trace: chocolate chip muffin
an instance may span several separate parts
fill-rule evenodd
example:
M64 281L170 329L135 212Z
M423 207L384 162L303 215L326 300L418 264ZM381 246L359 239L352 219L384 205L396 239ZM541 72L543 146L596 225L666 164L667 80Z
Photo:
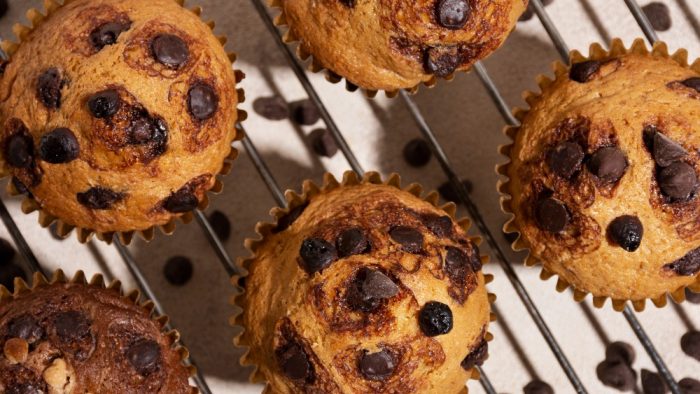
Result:
M477 61L489 55L503 43L526 8L528 0L426 0L416 1L394 0L278 0L272 3L282 9L283 15L276 22L289 25L289 31L285 37L288 42L299 40L299 56L305 59L313 55L312 70L328 69L331 81L339 81L341 77L346 78L350 90L360 86L371 95L382 89L392 96L400 89L415 90L421 82L432 86L438 78L449 78L457 71L467 70Z
M347 173L341 185L329 174L322 189L307 181L302 196L291 194L290 209L274 211L277 223L258 225L262 240L246 241L254 256L242 262L249 275L233 280L245 290L234 302L244 311L234 319L244 330L234 343L249 348L241 363L256 366L252 380L267 383L266 393L299 393L312 392L335 393L399 392L406 393L463 392L467 378L479 376L473 368L485 361L488 351L490 308L485 282L478 248L467 235L465 228L453 220L455 205L436 208L437 194L431 194L427 200L421 199L418 184L401 191L398 176L392 176L385 185L375 172L360 181L354 173Z
M109 240L112 233L140 231L152 235L153 226L172 230L174 219L206 204L206 191L222 188L216 176L229 168L226 158L233 158L230 144L236 135L234 124L241 116L235 108L241 96L234 86L243 74L234 74L229 57L209 26L201 21L196 13L185 9L175 0L75 0L60 6L51 0L47 2L47 18L34 9L29 12L34 27L16 26L20 44L2 43L11 57L3 66L0 81L0 154L4 173L12 175L13 190L30 196L24 210L42 210L42 226L59 219L64 233L74 227L99 233Z
M151 319L152 306L138 305L138 292L123 296L118 281L106 288L101 277L97 275L88 285L81 271L69 282L60 270L49 284L39 273L34 278L34 286L30 289L21 280L12 295L0 287L0 393L50 393L54 394L93 393L197 393L196 389L189 385L190 370L182 363L188 352L176 344L178 336L177 332L163 333L163 318Z
M642 40L637 40L628 51L620 40L615 40L609 53L595 43L587 59L577 52L572 53L572 67L555 64L556 79L540 78L541 93L526 96L531 109L516 111L522 126L507 130L514 143L501 151L512 160L499 171L509 179L499 187L504 194L503 209L515 216L505 227L505 231L521 233L514 245L515 249L529 249L528 265L542 261L545 277L559 275L558 289L564 291L571 284L579 301L591 292L598 307L608 298L612 299L614 308L620 310L629 299L638 311L643 309L647 298L659 306L665 305L668 293L679 302L685 298L685 287L700 289L700 197L698 179L700 164L700 61L689 67L684 49L670 56L664 43L657 44L650 53Z

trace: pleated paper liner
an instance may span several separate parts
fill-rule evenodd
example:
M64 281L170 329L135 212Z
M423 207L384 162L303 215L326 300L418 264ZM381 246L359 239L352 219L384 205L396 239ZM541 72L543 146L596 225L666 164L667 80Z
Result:
M241 303L245 296L245 290L239 286L239 281L246 277L251 263L256 259L258 250L264 243L266 237L271 236L280 219L296 208L306 205L315 197L340 188L360 185L364 184L387 185L411 194L439 209L449 216L467 233L472 224L468 218L459 219L455 218L456 210L456 205L451 202L439 206L439 193L432 191L424 196L424 188L419 184L413 183L405 187L401 187L401 180L398 174L392 174L384 181L378 172L368 172L362 177L351 171L347 171L340 182L331 173L325 173L321 187L309 179L303 182L301 195L290 189L285 194L287 202L287 208L276 207L271 210L270 215L274 218L273 222L258 222L255 227L257 239L245 239L245 247L249 253L249 258L239 258L237 262L238 270L244 274L232 276L231 282L236 290L236 294L230 300L235 309L234 314L230 320L232 326L244 329ZM254 370L249 378L252 383L266 383L265 377L256 364L249 359L250 348L242 332L234 338L234 345L246 351L240 360L241 366L253 366ZM480 375L477 369L473 368L470 373L469 379L478 380ZM483 273L485 285L493 281L493 275ZM493 304L496 300L496 294L488 293L489 304ZM482 242L480 237L469 237L477 246ZM493 341L493 335L487 331L485 337L488 342ZM497 319L492 310L489 319L492 323ZM487 256L481 256L482 263L487 264L489 260ZM468 393L466 387L461 393ZM269 385L265 392L270 392Z
M179 344L180 338L179 332L175 330L165 330L169 317L155 314L155 304L151 301L140 302L141 294L137 289L129 292L125 292L120 281L116 280L106 285L104 278L101 274L96 274L89 281L83 271L79 271L71 278L67 277L62 270L56 270L49 279L40 273L33 274L31 286L20 277L14 278L14 293L0 284L0 304L11 301L23 295L44 287L60 284L70 284L107 290L117 293L120 298L143 309L158 327L162 335L172 342L171 348L179 355L182 366L186 367L190 377L195 376L196 370L189 362L189 352L186 348ZM200 393L197 388L191 386L191 393Z
M511 244L514 251L528 250L528 255L525 260L525 266L543 265L540 276L543 281L557 276L556 291L563 292L571 287L574 300L581 303L589 293L581 289L576 288L564 279L548 269L532 252L529 242L523 238L516 223L511 203L509 170L511 165L511 152L517 135L519 131L519 126L508 126L504 131L511 143L500 147L499 152L509 160L505 163L497 166L497 172L506 179L499 180L497 188L501 194L501 207L503 212L510 216L503 228L504 232L516 234L518 238ZM688 62L688 52L683 48L670 55L667 46L664 42L656 42L650 52L644 40L639 38L634 41L628 50L621 39L617 38L612 40L609 50L605 50L599 43L595 43L590 46L588 58L575 50L570 53L570 64L591 60L602 60L621 56L627 54L651 55L655 57L670 58L683 67L689 68L700 73L700 59L696 60L691 66ZM542 93L550 87L556 79L561 78L569 72L569 67L558 61L552 65L555 75L555 80L541 74L536 78L540 89L539 93L528 91L523 94L524 98L530 107L540 100ZM685 300L685 287L681 287L672 291L650 299L655 306L660 308L665 306L669 297L678 303ZM629 301L636 311L644 311L647 299L634 300L611 298L612 308L617 311L622 311ZM592 295L594 307L602 308L609 297ZM516 118L522 123L528 113L528 109L515 108L513 112ZM700 292L700 275L695 282L686 287L692 290Z
M157 227L164 235L171 235L175 230L178 219L185 224L191 222L194 217L192 212L176 215L167 223L160 225L156 225L144 230L139 230L115 232L99 232L92 229L78 227L45 211L31 195L25 197L21 205L22 211L27 214L37 211L39 212L38 222L42 227L47 228L55 223L57 236L65 239L74 229L80 243L88 243L94 235L100 240L110 244L116 235L122 243L129 244L137 233L144 241L150 241L154 239ZM18 40L17 43L5 40L1 41L0 46L10 58L18 49L25 38L45 20L63 6L74 2L77 0L65 0L62 5L55 0L44 0L45 13L33 8L29 9L26 14L31 26L26 26L18 23L13 26L13 31ZM238 157L238 151L231 146L230 152L224 159L212 186L206 193L198 205L197 209L204 210L209 206L209 194L219 194L223 189L223 182L217 177L226 175L231 171L233 161ZM234 75L237 85L246 77L243 72L234 68ZM243 110L234 108L237 113L237 122L243 122L247 117L247 113ZM12 182L8 182L7 190L10 195L17 196L21 194L14 186ZM238 106L245 101L245 95L242 88L237 88ZM196 6L188 10L201 18L202 7ZM236 130L232 143L243 138L244 134ZM233 68L236 59L236 53L230 52L228 56ZM215 21L203 21L213 32L215 25ZM217 36L218 40L224 47L228 39L224 36ZM185 8L185 0L171 0L176 3ZM6 177L10 174L3 170L0 173L0 177Z

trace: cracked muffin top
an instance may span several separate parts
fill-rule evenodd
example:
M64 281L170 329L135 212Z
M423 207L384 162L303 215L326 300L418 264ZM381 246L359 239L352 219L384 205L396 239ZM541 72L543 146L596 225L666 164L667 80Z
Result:
M456 71L467 70L477 61L487 56L499 47L511 32L527 5L527 0L280 0L275 3L282 8L284 16L282 21L290 26L290 39L299 39L302 58L312 54L318 66L347 79L349 83L371 91L381 90L391 91L414 88L422 82L434 82L436 78L448 77Z
M697 189L700 166L700 74L685 65L685 60L674 60L658 47L650 54L639 41L627 53L617 41L613 53L575 61L570 69L559 68L555 81L542 82L543 93L528 98L531 107L522 120L522 126L514 131L514 145L508 148L511 161L505 168L509 181L502 190L510 196L503 207L516 215L506 230L522 233L515 248L530 248L531 260L541 260L545 270L558 276L584 295L589 293L603 301L608 297L617 302L631 299L640 310L647 298L659 305L665 304L667 292L672 294L689 286L697 286L700 269L700 194Z
M237 95L231 61L209 27L194 13L185 9L174 0L75 0L61 7L49 0L49 17L34 17L34 29L22 28L19 45L5 43L12 59L4 65L0 85L0 140L3 172L12 175L15 188L33 198L40 209L69 225L104 233L143 230L165 224L198 206L215 181L231 151L230 143L235 137Z
M267 382L266 392L283 393L462 392L474 366L482 363L487 356L488 346L486 341L490 310L478 248L449 214L412 194L393 186L363 183L324 191L280 218L276 227L262 227L263 239L252 247L255 257L243 263L249 274L244 280L245 293L236 300L243 311L236 320L245 330L236 343L250 349L242 361L257 367L252 380Z
M79 393L120 393L135 392L187 394L197 392L188 382L189 371L182 363L184 349L174 348L176 338L162 333L161 325L150 318L150 311L121 296L119 289L75 283L55 283L23 291L0 303L0 392L11 394L34 393L68 394Z

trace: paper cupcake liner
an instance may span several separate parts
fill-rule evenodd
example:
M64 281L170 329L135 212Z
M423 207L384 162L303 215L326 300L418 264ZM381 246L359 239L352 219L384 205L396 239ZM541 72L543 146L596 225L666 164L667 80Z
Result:
M576 288L563 278L546 268L539 258L533 255L530 243L523 238L515 220L515 215L511 206L512 198L509 192L511 184L508 174L512 163L510 156L520 126L508 126L503 131L511 142L499 147L499 153L506 157L508 161L497 166L496 170L503 178L499 180L497 187L501 195L501 210L510 217L502 228L504 232L518 235L511 245L514 251L520 251L527 250L528 254L524 262L526 266L542 265L540 278L545 281L557 275L556 291L563 292L571 287L574 300L581 303L587 296L589 292ZM689 68L700 73L700 58L689 66L687 49L680 49L670 55L666 42L656 42L650 51L642 38L635 39L630 48L626 48L621 38L614 38L608 51L599 43L591 43L587 57L576 50L570 52L570 64L591 60L600 60L630 54L638 54L671 59L683 67ZM541 97L543 92L553 84L556 79L569 72L569 67L561 62L557 61L551 65L555 75L553 79L544 75L539 75L536 79L540 92L527 91L522 95L531 108ZM647 299L633 300L623 299L592 295L593 305L598 308L602 308L606 302L610 298L614 310L620 311L624 310L626 303L630 302L636 311L640 312L645 309ZM654 298L649 298L656 307L660 308L665 306L669 298L679 303L685 300L685 287L695 291L700 291L700 275L694 283L671 291ZM530 109L515 108L512 113L522 123Z
M155 304L151 301L140 302L141 294L138 290L125 292L120 281L116 280L107 284L102 274L96 274L89 281L82 270L77 272L72 278L67 277L63 271L59 269L52 274L50 279L39 273L33 274L31 286L22 278L18 277L14 278L14 293L0 284L0 304L11 301L22 295L33 291L37 289L57 284L75 284L117 292L120 298L126 300L130 303L144 309L159 328L162 335L169 339L172 343L171 347L180 355L181 364L185 366L192 378L196 373L196 368L189 363L189 351L179 343L180 335L178 331L165 329L169 319L166 315L158 315L154 312ZM197 388L191 386L191 393L200 393Z
M439 206L440 196L435 190L424 195L424 189L419 183L412 183L405 187L401 187L401 177L393 172L384 182L379 172L368 172L362 177L352 171L348 171L343 174L343 178L340 182L330 173L324 174L323 183L319 186L311 180L303 181L301 194L289 189L285 194L287 208L274 207L270 212L273 222L262 221L257 223L255 227L257 238L247 238L243 244L250 254L248 258L239 258L236 263L241 274L232 276L231 282L237 293L231 297L230 303L235 309L234 315L230 319L230 325L243 329L232 341L236 347L243 349L244 353L240 360L240 365L255 367L249 378L252 383L266 383L265 377L256 365L249 358L250 346L244 340L241 302L245 297L245 290L239 286L239 281L247 276L249 266L257 257L257 251L264 242L266 237L271 236L279 220L295 208L308 204L314 197L340 188L365 184L383 185L390 186L402 191L410 193L446 213L468 234L472 222L467 218L456 219L457 206L451 202ZM468 379L477 380L481 377L477 369L472 367ZM485 286L493 281L494 276L483 272ZM496 300L496 295L488 292L488 301L492 306ZM485 335L486 342L491 342L494 338L491 332L487 331ZM471 241L477 245L481 244L482 239L478 237L470 237ZM489 318L490 322L496 322L496 314L491 310ZM488 256L481 255L481 261L485 266L489 261ZM459 393L468 393L466 388ZM268 385L265 392L271 392Z
M38 211L38 222L42 227L47 228L53 224L56 224L56 235L62 238L67 237L74 229L78 240L82 243L88 243L94 235L100 240L112 244L115 234L123 244L129 245L137 233L144 241L152 241L155 237L156 229L160 229L163 234L170 235L175 231L178 220L185 224L191 222L195 216L192 212L176 215L167 223L160 225L156 225L144 230L105 232L99 232L92 229L79 227L65 221L44 210L31 195L26 195L21 205L22 212L28 214ZM18 42L4 40L0 42L0 46L10 59L19 48L22 42L34 29L38 27L51 15L63 6L72 3L77 0L64 0L63 5L59 4L56 0L44 0L45 13L31 7L26 14L31 26L27 26L17 23L12 28ZM209 194L220 194L223 189L223 183L218 177L226 175L231 171L232 163L238 156L238 151L232 145L229 154L225 157L217 174L214 178L214 184L204 195L197 208L204 211L209 205ZM234 109L237 113L236 123L242 122L248 117L247 112L237 107L246 100L243 88L236 87L238 101ZM237 86L246 77L243 72L234 68L234 75ZM8 182L7 191L12 196L22 195L11 182ZM202 7L196 6L188 10L201 19ZM234 52L226 52L233 68L237 56ZM236 130L232 143L244 138L243 132ZM223 36L216 36L223 48L227 42L227 38ZM202 21L213 31L215 27L215 21ZM11 175L4 170L0 170L0 178L5 178ZM184 0L172 0L186 9Z

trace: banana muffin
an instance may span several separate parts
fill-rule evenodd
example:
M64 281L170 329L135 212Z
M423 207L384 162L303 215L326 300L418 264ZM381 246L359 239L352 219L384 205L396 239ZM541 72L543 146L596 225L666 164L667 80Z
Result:
M236 109L239 96L235 86L240 74L234 75L230 59L219 40L197 14L184 8L176 0L74 0L62 5L47 0L48 16L44 17L35 10L28 12L34 27L15 26L20 44L2 43L11 59L3 65L0 81L0 155L3 172L12 176L15 191L27 194L33 207L69 226L105 233L142 231L171 223L176 218L206 203L205 193L219 184L215 177L229 167L225 160L232 152L230 144L237 134L234 125L239 116Z
M521 126L507 131L515 142L502 151L512 160L500 170L509 179L500 189L507 195L503 202L504 209L515 216L506 226L506 231L521 233L513 247L530 251L528 263L543 262L544 276L559 275L559 291L573 285L577 300L591 292L598 307L609 297L618 311L629 299L639 311L650 298L659 306L665 305L668 293L679 301L684 299L684 289L700 287L700 197L698 191L698 172L700 165L700 62L689 68L683 49L670 57L664 43L657 44L650 53L640 39L628 50L616 39L608 53L598 45L592 46L589 59L574 52L570 68L557 64L555 80L541 79L541 94L528 94L529 111L518 111Z
M249 348L241 363L257 367L251 379L267 383L266 393L296 393L313 392L336 393L398 392L405 393L464 392L466 379L478 376L473 368L484 361L488 352L490 306L478 248L468 237L464 228L453 220L454 204L443 209L436 207L437 194L431 194L429 200L422 200L417 184L402 191L397 177L391 177L385 185L375 172L361 180L349 172L341 185L329 175L322 189L310 183L305 184L304 195L292 197L289 210L276 210L277 223L258 225L262 240L246 242L254 257L242 262L249 275L234 280L245 289L234 301L243 311L234 321L245 330L236 340L237 345Z

